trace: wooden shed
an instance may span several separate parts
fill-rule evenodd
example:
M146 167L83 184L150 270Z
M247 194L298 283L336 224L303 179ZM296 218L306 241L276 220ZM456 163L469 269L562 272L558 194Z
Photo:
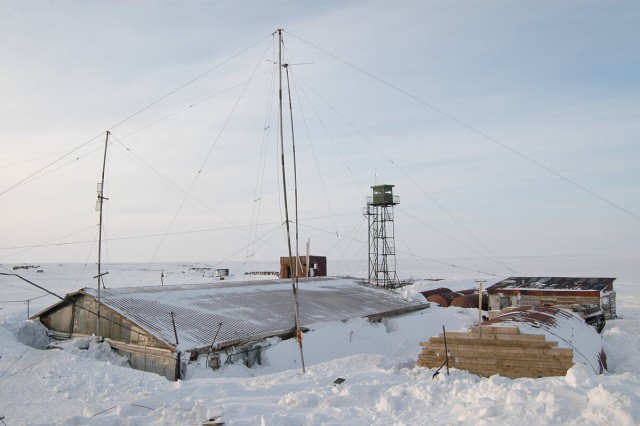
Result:
M506 307L529 306L536 306L540 305L551 306L595 305L602 309L605 319L616 319L616 294L613 287L614 278L584 278L562 277L510 277L487 288L489 299L489 310L498 311Z
M291 283L287 280L258 280L246 282L238 281L166 286L146 286L102 289L99 303L96 289L88 288L69 294L61 301L35 315L49 330L49 334L56 339L96 335L105 339L115 351L128 357L131 368L153 372L174 380L185 377L188 361L205 354L213 367L243 359L245 364L260 363L260 342L271 336L287 337L292 335L293 325ZM337 279L325 277L316 279L300 279L306 285L299 291L300 323L303 327L317 323L363 317L374 319L426 308L429 304L405 300L401 295L370 286L354 279Z
M298 278L309 277L327 277L327 258L324 256L303 256L295 257L294 255L293 259L294 263L298 261L297 269L298 273ZM279 278L291 278L292 270L290 263L290 258L288 256L280 258L280 269ZM295 265L293 270L296 270Z
M437 368L443 366L447 360L447 353L449 367L465 370L478 375L487 377L496 374L511 378L557 376L563 376L576 363L584 363L600 375L606 368L606 356L604 352L601 337L576 314L570 311L553 307L538 306L514 308L505 313L467 331L447 332L433 337L427 342L420 343L422 350L417 362L418 366Z

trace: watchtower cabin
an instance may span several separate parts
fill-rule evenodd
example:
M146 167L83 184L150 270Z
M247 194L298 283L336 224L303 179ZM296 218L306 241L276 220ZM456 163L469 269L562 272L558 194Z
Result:
M489 299L489 310L498 311L506 307L529 306L587 306L594 305L600 308L604 314L605 319L616 319L616 309L615 292L613 288L614 278L583 278L561 277L510 277L487 288Z
M292 269L297 272L298 278L311 277L323 277L327 276L327 260L325 256L305 256L293 257L294 264L294 268L291 268L290 259L287 255L286 257L280 257L280 270L279 277L283 279L292 277ZM297 268L295 264L297 258Z
M383 184L372 186L372 196L367 197L366 206L363 211L364 216L367 217L368 223L369 269L368 280L370 284L391 288L399 287L400 283L396 271L394 225L394 206L400 203L399 197L393 194L393 185Z

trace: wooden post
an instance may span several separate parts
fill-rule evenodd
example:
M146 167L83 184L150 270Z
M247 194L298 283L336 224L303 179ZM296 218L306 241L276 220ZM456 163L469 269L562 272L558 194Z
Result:
M310 238L308 238L306 245L306 267L305 276L308 277L310 276Z
M170 313L172 321L174 333L176 344L177 345L179 344L178 339L177 331L174 317L175 313L172 311Z
M478 324L479 328L479 336L481 339L482 335L482 305L483 287L483 283L487 281L485 280L476 280L475 282L479 284L479 289L478 296L479 294L478 307L479 311L478 314L479 320Z
M445 361L446 363L447 373L449 376L449 356L447 344L445 327L443 324L443 336L445 348Z

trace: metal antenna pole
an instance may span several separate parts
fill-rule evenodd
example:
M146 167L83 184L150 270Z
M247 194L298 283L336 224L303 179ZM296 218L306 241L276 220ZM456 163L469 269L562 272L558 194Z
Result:
M281 161L283 185L285 214L285 220L287 236L289 260L290 270L291 268L292 287L294 298L294 332L299 346L301 357L302 372L305 373L304 356L302 342L302 333L299 324L299 306L296 281L297 279L294 268L289 221L287 192L286 179L284 149L283 118L282 73L282 47L283 41L282 34L282 30L278 28L279 50L278 54L279 78L279 117L281 156Z
M298 198L297 175L297 168L295 144L292 106L289 73L289 64L282 64L286 72L287 85L288 99L290 115L291 134L292 144L293 169L294 173L294 201L295 213L294 211L295 219L295 243L296 265L296 287L298 287L298 282L299 272L302 268L299 253L299 236L298 213Z
M93 278L97 278L97 299L98 303L97 312L97 326L96 331L99 338L101 334L100 325L101 291L101 284L102 276L108 274L108 272L102 273L101 270L102 235L103 223L103 200L107 200L109 199L103 196L106 162L108 142L110 132L106 130L105 146L104 151L101 181L98 185L97 192L97 207L99 207L99 238L98 253L97 276Z

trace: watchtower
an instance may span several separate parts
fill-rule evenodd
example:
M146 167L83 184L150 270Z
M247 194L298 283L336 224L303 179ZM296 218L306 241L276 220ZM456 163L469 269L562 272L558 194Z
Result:
M363 212L368 220L369 231L368 235L369 257L369 268L368 279L369 283L388 288L394 288L400 286L396 270L394 228L394 205L400 204L399 197L393 194L393 185L372 185L373 195L367 197L366 206Z

